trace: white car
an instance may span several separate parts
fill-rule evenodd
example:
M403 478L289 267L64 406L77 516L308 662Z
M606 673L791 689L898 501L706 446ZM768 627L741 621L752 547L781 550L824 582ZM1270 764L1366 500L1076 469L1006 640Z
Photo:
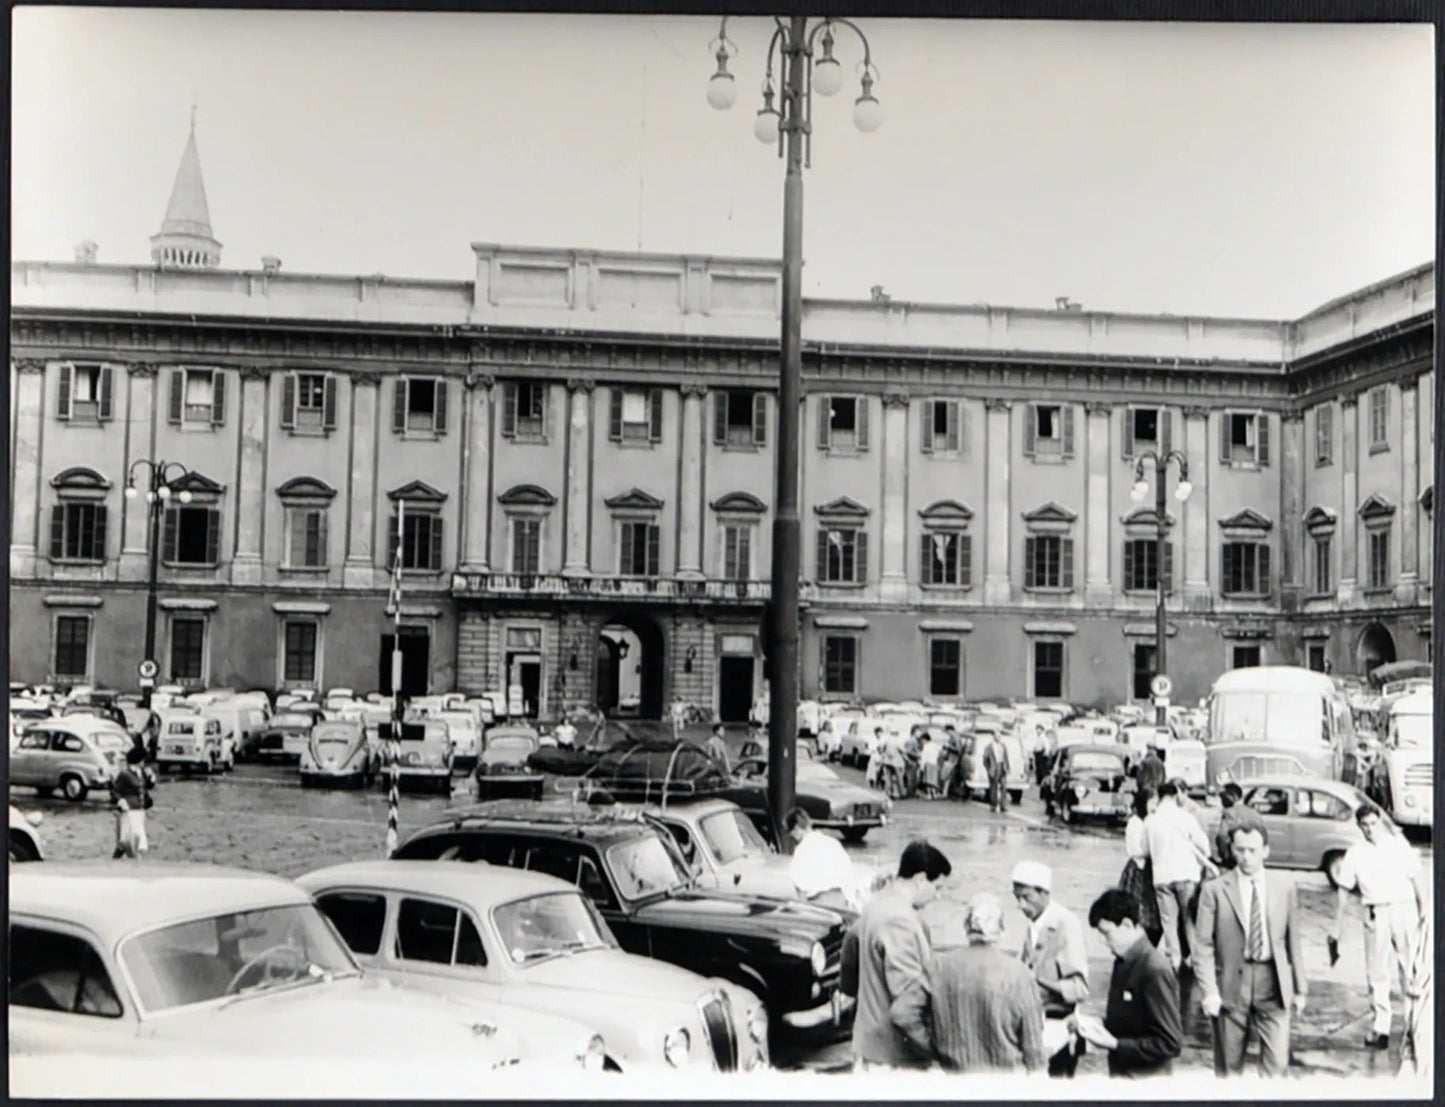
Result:
M9 805L9 859L11 863L38 861L42 860L44 855L41 839L37 829L43 818L40 812L21 813L14 805Z
M454 769L468 773L476 766L482 742L482 734L475 716L470 710L443 710L433 717L447 724L452 745Z

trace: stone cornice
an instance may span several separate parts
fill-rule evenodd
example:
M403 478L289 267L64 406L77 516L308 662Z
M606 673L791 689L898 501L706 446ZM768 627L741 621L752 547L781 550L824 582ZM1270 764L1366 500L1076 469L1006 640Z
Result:
M14 363L19 374L44 374L46 367L46 361L38 359L21 359Z
M566 386L569 392L584 391L590 394L593 392L596 386L596 379L589 377L571 377L566 380Z
M348 374L354 385L359 386L365 385L370 386L379 386L382 378L382 374L378 372L366 371L359 371Z
M1012 402L1011 400L999 397L987 397L984 401L986 411L991 412L999 411L1006 412L1011 411Z
M1086 401L1084 404L1086 415L1107 415L1111 413L1115 405L1109 402L1101 401Z
M883 395L882 401L885 408L906 408L910 401L910 394L900 391L890 391Z
M685 397L696 397L700 398L706 396L709 390L707 385L703 383L694 381L688 381L683 384L681 388L682 395Z
M489 373L479 372L474 369L466 374L463 383L466 390L473 391L479 389L483 391L490 391L495 384L496 377Z
M133 379L152 379L157 376L159 368L155 363L147 362L131 362L126 365L127 375Z
M1186 419L1195 418L1206 418L1210 412L1209 407L1193 404L1183 406L1183 414Z
M267 368L253 365L249 365L240 367L239 373L243 382L266 381L271 374L271 370Z

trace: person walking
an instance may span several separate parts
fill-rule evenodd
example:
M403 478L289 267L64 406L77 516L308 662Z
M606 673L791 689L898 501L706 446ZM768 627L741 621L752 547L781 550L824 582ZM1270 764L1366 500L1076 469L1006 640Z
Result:
M1390 1044L1392 979L1399 975L1403 989L1409 980L1415 945L1427 922L1430 900L1424 888L1420 863L1415 850L1400 836L1385 827L1380 810L1372 805L1359 806L1355 818L1364 840L1347 849L1336 873L1336 909L1329 936L1337 949L1345 905L1351 891L1357 892L1363 905L1366 979L1370 990L1373 1024L1365 1043L1367 1048L1383 1050Z
M994 732L983 752L983 764L988 783L988 803L991 811L1002 813L1005 808L1005 782L1010 770L1008 751L1003 742L1001 734Z
M110 788L116 819L116 843L111 859L131 858L136 859L149 848L146 826L146 810L154 804L149 792L155 782L145 764L146 753L143 746L134 745L126 752L125 763L112 780Z
M1242 1074L1251 1030L1259 1036L1261 1074L1283 1076L1288 1068L1291 1013L1303 1015L1308 988L1303 973L1302 923L1294 885L1264 871L1269 852L1267 828L1236 825L1230 845L1237 868L1202 885L1196 929L1195 974L1201 987L1203 1012L1213 1020L1216 1075Z
M704 748L711 758L719 764L725 773L731 775L731 765L725 739L725 727L720 723L713 726L709 737L705 743Z
M1185 951L1194 949L1194 901L1202 876L1217 873L1209 856L1209 843L1198 820L1181 807L1177 787L1167 781L1159 786L1159 807L1144 820L1144 853L1150 859L1162 930L1163 950L1172 969L1178 974L1184 963Z
M1048 1075L1072 1077L1077 1069L1080 1043L1067 1028L1068 1021L1089 992L1083 924L1078 916L1051 898L1052 871L1046 864L1023 860L1014 866L1011 876L1013 898L1029 924L1019 959L1030 971L1040 994L1041 1009L1046 1019L1044 1032L1048 1053Z
M1157 793L1159 786L1165 782L1167 773L1157 745L1157 739L1150 738L1145 754L1138 765L1135 777L1136 787L1142 790L1146 788L1153 790Z
M1170 1074L1173 1060L1182 1052L1183 1036L1177 980L1167 959L1150 941L1138 923L1133 898L1118 888L1107 890L1095 900L1089 911L1089 925L1096 930L1114 957L1105 1017L1101 1024L1097 1018L1082 1014L1074 1016L1077 1031L1087 1042L1108 1051L1108 1070L1111 1076L1138 1077Z
M1242 802L1243 792L1238 782L1228 781L1221 790L1222 815L1214 836L1214 855L1221 869L1227 870L1235 868L1235 860L1232 851L1232 834L1237 827L1248 827L1261 830L1265 828L1262 816L1256 811Z
M857 998L852 1035L853 1058L858 1069L909 1067L926 1067L932 1055L920 1053L894 1018L894 1003L911 986L922 980L932 945L918 911L935 898L939 881L952 873L951 864L946 856L926 840L914 840L903 849L896 879L872 896L855 925ZM849 958L845 949L845 976Z
M1158 902L1154 887L1152 863L1148 855L1145 833L1145 819L1157 808L1158 798L1152 789L1144 788L1135 790L1132 801L1132 813L1126 824L1125 835L1126 862L1117 885L1131 895L1137 904L1139 923L1150 937L1150 941L1157 946L1162 938Z
M810 816L802 806L794 806L785 817L785 827L794 845L789 865L790 873L800 898L825 905L857 910L858 882L852 861L839 839L814 827Z
M1037 1072L1044 1067L1043 1027L1044 1015L1038 989L1027 967L997 948L1003 929L1003 910L998 898L988 893L979 893L969 901L964 921L967 945L932 955L922 980L910 985L894 1004L895 1020L921 1056L932 1056L944 1070L954 1072Z

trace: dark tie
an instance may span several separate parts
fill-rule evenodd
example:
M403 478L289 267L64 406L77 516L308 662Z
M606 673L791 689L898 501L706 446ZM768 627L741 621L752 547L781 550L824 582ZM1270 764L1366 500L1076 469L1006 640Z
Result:
M1252 961L1263 961L1265 957L1265 941L1261 902L1261 889L1256 881L1251 883L1252 894L1249 927L1249 948L1248 959Z

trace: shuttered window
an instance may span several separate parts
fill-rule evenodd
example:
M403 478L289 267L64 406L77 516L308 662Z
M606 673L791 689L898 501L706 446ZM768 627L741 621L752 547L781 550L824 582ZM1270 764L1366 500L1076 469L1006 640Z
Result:
M1270 457L1270 426L1268 414L1261 412L1226 411L1220 417L1220 460L1223 464L1239 466L1268 466Z
M723 579L736 581L749 580L752 576L751 541L753 527L749 524L729 524L723 526Z
M314 684L317 674L317 654L318 624L313 620L289 620L285 623L283 635L284 645L283 679L289 683Z
M1331 465L1333 456L1333 407L1326 402L1315 410L1315 467Z
M82 423L93 423L109 421L114 417L114 371L112 367L96 364L79 364L65 363L60 366L57 396L57 416L60 420Z
M310 568L325 566L327 562L327 512L325 508L307 507L287 509L288 531L287 567Z
M1060 590L1071 591L1074 587L1074 539L1055 535L1033 535L1025 538L1025 589L1036 590Z
M660 570L660 527L654 523L642 521L627 521L620 524L619 574L625 575L653 577L658 575Z
M869 449L869 409L867 396L839 395L823 395L818 397L818 449L842 452L859 452Z
M547 386L544 382L528 381L506 381L502 387L502 436L518 439L545 440L547 416Z
M927 531L920 536L920 582L928 586L951 586L963 588L971 588L971 536L958 531Z
M176 506L165 509L163 524L162 561L173 565L217 565L219 560L220 511L216 508L201 506Z
M52 507L52 518L50 558L59 561L103 561L105 556L107 524L107 508L104 504L84 503L63 503Z
M864 584L867 579L867 532L860 527L820 527L817 533L817 584Z
M960 401L949 399L926 400L921 406L921 440L923 453L933 455L951 455L964 452L964 414Z
M407 376L396 379L393 391L392 430L397 434L442 435L447 430L449 385L445 378L428 376L423 377Z
M401 569L439 571L442 567L443 520L440 515L422 510L408 503L404 516L404 531L398 544L396 515L391 516L388 528L389 542L388 567L394 567L400 549Z
M663 418L663 393L661 389L640 390L614 387L609 391L609 439L616 442L656 444L662 440Z
M337 378L329 374L307 373L288 373L283 378L281 410L281 428L303 433L329 432L337 427Z
M214 427L224 423L226 407L226 375L219 370L178 368L167 371L167 417L171 425L193 427Z
M195 617L172 617L170 624L170 679L174 681L203 681L203 662L205 627L205 619Z
M1124 589L1128 591L1156 591L1158 587L1158 553L1155 539L1130 539L1123 544L1123 567ZM1166 542L1163 546L1165 587L1167 592L1172 589L1173 565L1173 544Z
M1074 410L1072 405L1046 404L1029 404L1024 411L1024 455L1036 460L1049 459L1071 459L1075 452Z
M929 695L942 696L958 696L962 694L962 644L960 639L951 637L932 637L929 642Z
M512 540L512 572L522 574L537 574L540 570L541 537L542 519L535 517L515 517L511 520Z
M1225 542L1221 547L1221 591L1224 596L1266 596L1270 590L1270 548L1266 543L1245 541Z
M89 640L91 617L84 615L61 615L55 619L55 640L54 677L86 677L89 672Z
M767 393L737 389L724 389L713 392L713 443L734 448L760 448L767 445Z
M841 694L854 695L859 691L858 682L860 643L856 635L830 634L824 636L822 643L823 692L830 694Z
M1157 407L1128 407L1124 413L1122 441L1122 452L1125 459L1130 460L1151 450L1162 455L1172 449L1172 411Z

